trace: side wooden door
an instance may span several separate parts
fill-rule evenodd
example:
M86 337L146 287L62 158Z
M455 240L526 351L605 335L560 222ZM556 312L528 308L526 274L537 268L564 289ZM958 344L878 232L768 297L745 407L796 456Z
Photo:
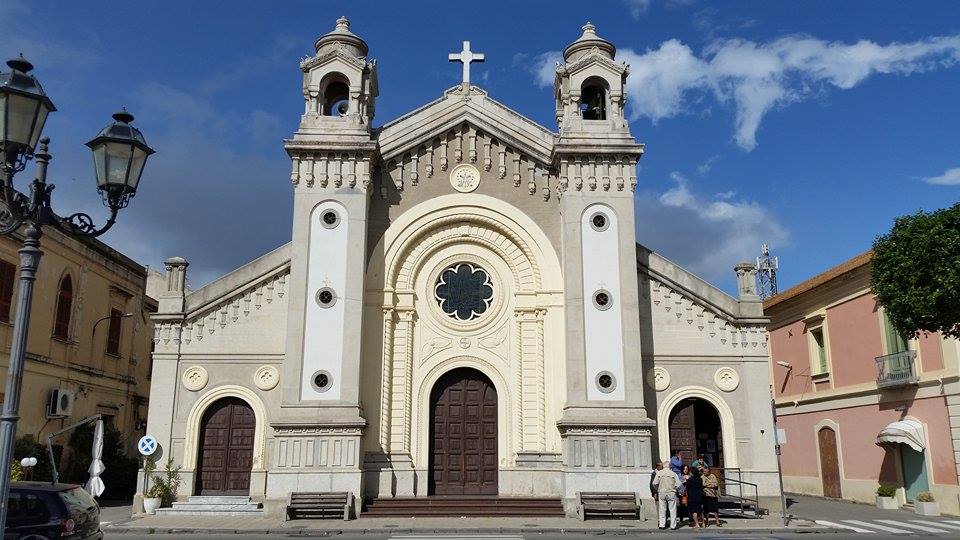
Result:
M674 455L677 450L682 451L683 463L689 465L695 457L696 443L695 401L691 399L687 399L676 405L670 415L669 425L670 441L670 456Z
M841 488L838 449L836 435L833 429L823 427L818 432L818 441L820 457L821 471L821 477L824 496L830 498L841 498Z

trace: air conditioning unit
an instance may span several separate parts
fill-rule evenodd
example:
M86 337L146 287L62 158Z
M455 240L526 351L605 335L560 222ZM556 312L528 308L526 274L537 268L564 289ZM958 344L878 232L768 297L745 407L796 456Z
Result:
M75 394L72 390L58 389L51 389L48 400L47 409L47 418L58 418L69 417L72 413L75 398Z

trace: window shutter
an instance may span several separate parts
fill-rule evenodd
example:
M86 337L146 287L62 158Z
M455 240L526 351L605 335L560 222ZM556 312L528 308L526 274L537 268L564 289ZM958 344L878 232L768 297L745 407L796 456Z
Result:
M69 330L72 308L72 281L69 275L66 275L61 282L57 298L57 303L55 316L54 337L65 341L69 339Z
M113 355L119 355L122 324L122 312L116 309L112 309L110 316L106 352Z

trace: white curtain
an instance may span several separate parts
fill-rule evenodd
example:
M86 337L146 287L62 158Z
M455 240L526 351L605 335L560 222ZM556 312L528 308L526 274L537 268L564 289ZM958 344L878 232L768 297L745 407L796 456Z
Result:
M84 488L93 496L98 497L105 491L105 486L99 475L106 469L101 459L102 455L104 438L104 424L102 418L96 422L94 434L92 450L92 462L88 469L90 477Z

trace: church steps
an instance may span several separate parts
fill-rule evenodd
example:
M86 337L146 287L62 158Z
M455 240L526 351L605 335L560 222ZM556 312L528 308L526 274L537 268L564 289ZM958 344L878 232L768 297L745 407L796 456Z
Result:
M560 517L565 515L561 500L555 499L517 497L468 497L434 496L436 497L411 497L367 499L361 516L374 517L431 516L437 517L448 516L555 516Z
M238 496L190 496L187 501L174 502L171 508L162 508L157 510L157 515L192 515L229 516L246 516L257 517L262 515L263 511L260 504L252 502L250 497Z

